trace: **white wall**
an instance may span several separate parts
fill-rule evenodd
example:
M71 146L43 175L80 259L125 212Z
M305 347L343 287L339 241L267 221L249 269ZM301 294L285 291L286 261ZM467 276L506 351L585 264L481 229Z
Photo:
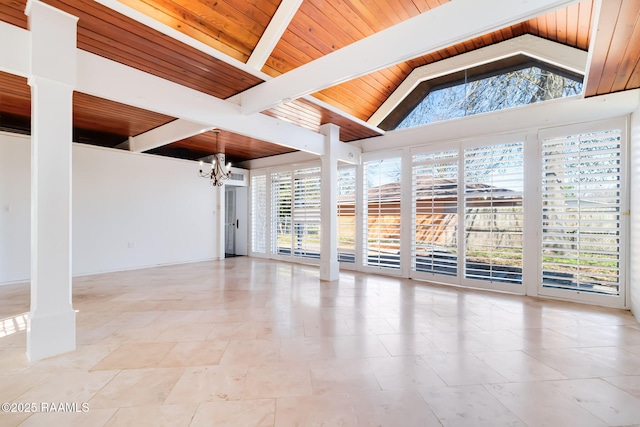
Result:
M22 136L0 133L0 283L23 281L28 279L30 274L30 138Z
M630 155L631 159L630 164L630 208L631 212L630 223L630 254L629 258L630 272L629 280L630 282L630 301L631 309L637 319L640 321L640 193L640 107L631 115L630 128Z
M193 162L75 144L73 150L73 275L82 275L167 264L205 260L218 258L214 190L208 181L197 176L197 164ZM29 138L0 133L0 284L29 280L30 271L30 143Z

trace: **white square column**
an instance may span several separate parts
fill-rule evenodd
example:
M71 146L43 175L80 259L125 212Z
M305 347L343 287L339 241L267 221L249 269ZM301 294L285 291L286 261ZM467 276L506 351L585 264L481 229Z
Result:
M321 157L321 245L320 268L320 280L327 281L334 281L339 279L338 244L337 215L337 195L338 191L337 184L338 164L339 136L339 127L333 124L326 124L321 126L320 131L325 136L324 145L324 153Z
M32 96L31 145L31 309L28 317L27 340L27 356L32 361L74 350L76 346L76 318L72 303L71 249L72 167L72 97L76 79L76 34L77 18L38 1L30 1L25 12L29 17L29 25L32 38L31 53L31 74L29 80Z

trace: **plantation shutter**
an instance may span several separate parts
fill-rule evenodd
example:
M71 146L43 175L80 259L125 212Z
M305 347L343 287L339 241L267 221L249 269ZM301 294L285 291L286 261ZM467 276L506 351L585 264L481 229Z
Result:
M338 261L345 263L355 263L356 242L355 244L356 226L355 204L356 202L356 167L352 166L343 167L338 170L338 220L337 224L338 232Z
M450 150L433 153L419 154L413 156L412 180L412 271L456 276L458 259L458 240L457 236L458 218L458 150Z
M294 171L293 179L294 185L293 222L294 226L293 231L294 256L309 258L320 258L320 253L321 187L320 167L298 169Z
M285 172L273 172L271 177L272 225L272 253L287 256L291 256L292 242L292 194L291 171Z
M266 175L259 175L251 177L251 248L254 253L266 254L267 248L267 204Z
M522 284L523 192L523 144L520 142L464 149L464 184L465 272L465 278L516 284Z
M364 163L364 177L363 250L363 265L378 268L400 270L400 241L401 219L400 207L401 195L401 158L391 158L389 159L369 161Z
M620 294L621 194L621 132L617 130L545 139L542 144L542 286L546 287L615 295Z

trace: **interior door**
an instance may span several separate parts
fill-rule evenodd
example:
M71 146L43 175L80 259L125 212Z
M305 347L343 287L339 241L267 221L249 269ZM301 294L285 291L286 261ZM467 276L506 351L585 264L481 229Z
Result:
M236 210L236 192L234 187L227 187L225 190L225 255L236 256L236 227L237 223Z
M248 187L235 187L236 191L236 223L235 254L238 256L248 255L248 243L249 219L248 208L249 210L248 201Z

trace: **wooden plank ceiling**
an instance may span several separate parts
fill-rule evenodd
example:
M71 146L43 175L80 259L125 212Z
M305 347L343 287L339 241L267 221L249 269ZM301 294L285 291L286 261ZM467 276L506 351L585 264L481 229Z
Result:
M261 71L273 77L280 75L366 37L448 2L450 0L399 0L392 2L385 0L304 0ZM594 0L585 0L568 7L439 51L411 60L316 93L315 97L365 122L382 104L414 68L434 62L528 33L584 50L588 49ZM277 7L278 0L263 2L258 6L242 0L222 0L212 3L201 0L123 0L126 4L186 34L205 34L199 40L211 40L210 45L223 51L236 59L246 62L268 22L263 15ZM300 117L292 119L293 109L305 110L305 105L300 104L269 111L271 116L304 123L305 111L299 111ZM221 26L215 26L220 22L226 22Z
M633 89L640 87L640 0L608 0L603 3L602 12L600 16L591 65L587 80L586 96L592 96Z
M595 18L595 0L584 0L568 7L370 74L318 92L314 96L332 107L325 108L307 100L299 99L268 110L264 114L316 131L324 123L335 123L341 127L341 140L350 141L380 134L351 117L365 121L371 116L414 68L467 52L524 34L532 34L586 51L591 41L590 29ZM79 17L78 30L78 47L82 49L222 99L228 98L263 82L260 74L243 71L112 10L92 0L43 0L49 4ZM450 0L304 0L260 71L267 75L275 77L419 14L440 6ZM247 62L280 4L280 0L247 1L242 0L120 0L125 4L239 61ZM604 0L585 94L590 96L640 87L640 0ZM77 94L74 98L78 128L114 135L152 127L153 123L173 119L165 117L152 121L143 113L133 114L129 107ZM225 135L224 145L233 161L291 151L287 148L236 136L235 142ZM6 117L24 117L25 101L13 86L25 86L8 75L0 75L0 112ZM212 136L205 134L172 144L157 153L190 158L211 154ZM0 0L0 20L25 28L28 24L23 11L27 0ZM100 116L110 117L111 124L95 119ZM123 109L120 119L113 117L117 108Z

